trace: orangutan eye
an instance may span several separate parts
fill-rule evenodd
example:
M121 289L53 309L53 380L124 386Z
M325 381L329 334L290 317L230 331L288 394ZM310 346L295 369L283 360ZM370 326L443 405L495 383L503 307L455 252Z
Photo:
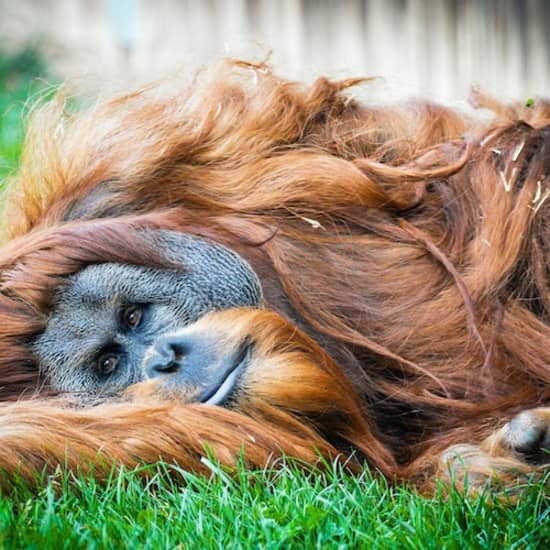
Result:
M97 369L100 373L105 375L110 374L115 370L119 362L119 355L112 353L105 353L100 356L97 361Z
M143 310L141 306L135 304L126 307L122 313L122 321L125 326L134 329L138 327L141 323Z

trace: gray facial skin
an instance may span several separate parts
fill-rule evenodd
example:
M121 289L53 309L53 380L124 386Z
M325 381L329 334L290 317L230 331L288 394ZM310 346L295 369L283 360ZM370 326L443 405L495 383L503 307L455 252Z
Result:
M47 328L32 342L32 349L52 387L58 390L93 395L116 392L143 379L142 364L145 351L161 336L195 321L207 312L235 307L260 307L262 299L261 288L254 271L239 255L217 243L175 232L147 230L146 236L151 239L154 246L172 264L182 264L182 270L170 269L156 269L120 264L100 264L89 266L70 278L69 284L57 290Z
M219 334L196 330L196 325L163 336L156 340L145 354L143 367L147 378L159 378L161 383L157 387L167 395L176 396L180 402L198 402L213 405L226 405L240 385L240 381L248 369L254 345L247 337L238 343L225 342L220 347Z

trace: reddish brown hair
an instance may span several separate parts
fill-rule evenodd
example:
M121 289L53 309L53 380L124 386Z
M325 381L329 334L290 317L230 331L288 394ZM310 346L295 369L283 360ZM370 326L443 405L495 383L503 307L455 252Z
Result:
M61 98L36 110L30 125L21 168L10 187L5 204L4 248L0 253L0 392L5 400L46 387L26 344L46 323L51 291L86 264L112 261L156 265L160 261L139 232L140 227L167 228L202 235L227 244L247 258L261 278L267 304L310 335L341 368L373 426L381 450L368 458L389 474L457 441L478 442L513 412L547 402L550 379L550 199L550 103L538 99L532 107L505 106L478 94L476 102L494 112L489 121L424 101L388 107L372 107L356 101L347 90L361 81L332 82L322 78L310 86L279 79L265 67L231 62L201 75L182 93L161 97L154 88L122 96L77 114L64 113ZM187 406L214 420L208 429L222 436L239 413ZM271 451L285 439L281 425L263 426ZM10 406L12 411L25 410L25 402ZM321 447L308 426L309 442ZM311 458L310 451L294 451L294 455ZM75 418L88 412L69 411Z

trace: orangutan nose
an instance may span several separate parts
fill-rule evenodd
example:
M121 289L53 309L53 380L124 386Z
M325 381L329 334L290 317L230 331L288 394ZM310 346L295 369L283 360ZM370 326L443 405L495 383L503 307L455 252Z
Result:
M147 377L152 378L162 375L179 371L186 356L189 352L188 345L183 343L181 338L177 339L162 338L153 345L146 357L144 367Z

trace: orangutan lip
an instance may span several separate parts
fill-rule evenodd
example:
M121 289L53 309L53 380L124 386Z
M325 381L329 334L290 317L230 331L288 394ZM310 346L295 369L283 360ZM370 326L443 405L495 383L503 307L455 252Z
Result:
M240 377L246 368L251 358L252 346L251 342L245 341L239 348L238 352L231 355L229 359L229 364L220 378L216 383L205 390L199 397L199 402L210 405L220 405L230 396Z

